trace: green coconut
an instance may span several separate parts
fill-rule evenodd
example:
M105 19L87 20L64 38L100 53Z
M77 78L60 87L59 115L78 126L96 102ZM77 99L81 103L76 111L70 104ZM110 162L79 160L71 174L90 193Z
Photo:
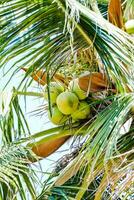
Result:
M76 94L80 101L81 100L85 100L83 99L87 98L87 96L86 92L81 89L78 83L78 79L79 78L75 79L71 81L70 80L69 86L69 90L70 90Z
M125 28L127 33L132 34L134 34L134 19L130 19L132 20L128 20L125 24Z
M57 96L64 91L64 88L62 84L58 82L51 82L49 86L50 96L50 100L52 104L55 104L56 102ZM48 91L47 84L44 89L44 97L47 101L48 99Z
M76 112L76 110L78 106L79 101L77 96L73 93L68 91L64 91L66 92L62 92L57 98L56 102L59 109L63 114L67 115L72 114L75 110Z
M72 112L71 118L72 116L72 120L76 121L88 118L90 114L90 106L87 102L83 101L84 102L80 102L80 103L77 110L73 113Z
M130 111L131 111L132 114L134 114L134 106L133 106Z
M57 106L53 106L55 107L52 107L52 116L49 111L48 116L50 120L53 124L60 125L65 123L66 120L67 122L67 116L63 115L63 113L61 113Z

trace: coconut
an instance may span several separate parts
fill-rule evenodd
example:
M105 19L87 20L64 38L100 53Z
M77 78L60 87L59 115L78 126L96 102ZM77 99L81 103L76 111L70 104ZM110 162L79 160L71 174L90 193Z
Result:
M78 106L79 101L77 96L73 93L68 91L64 91L66 92L62 92L57 98L56 102L59 109L63 114L67 115L72 114L75 110L76 112L76 110Z
M58 82L51 82L49 86L50 96L50 100L52 104L55 104L56 102L57 97L60 93L64 91L64 88L62 84ZM44 89L44 97L47 101L48 99L48 91L47 84Z
M125 28L127 33L132 34L134 34L134 19L130 19L132 20L128 20L125 24Z
M69 90L70 90L76 94L78 96L79 100L85 100L83 99L87 98L86 92L81 89L78 83L78 79L79 78L75 79L71 81L70 80L69 86Z
M64 114L60 112L57 106L53 106L55 107L52 107L52 117L49 111L48 116L51 122L57 125L59 125L64 124L67 119L67 116L63 115Z
M79 120L88 118L90 113L90 106L87 102L83 101L84 102L80 102L80 103L77 110L71 115L72 119L72 120L77 121Z
M134 113L134 106L132 106L131 110L130 110L133 115Z

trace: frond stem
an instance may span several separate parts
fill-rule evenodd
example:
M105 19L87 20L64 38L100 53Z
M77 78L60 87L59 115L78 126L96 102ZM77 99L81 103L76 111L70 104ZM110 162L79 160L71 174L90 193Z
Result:
M42 97L44 96L43 93L33 92L27 92L19 91L15 91L15 94L18 95L29 96Z

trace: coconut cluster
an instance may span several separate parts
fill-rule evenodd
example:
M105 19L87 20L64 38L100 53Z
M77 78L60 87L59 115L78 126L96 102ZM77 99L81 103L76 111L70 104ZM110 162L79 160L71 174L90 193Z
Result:
M48 112L48 116L51 122L57 125L59 125L63 124L69 120L70 119L74 122L79 121L84 119L89 118L90 112L90 106L86 101L87 96L85 91L84 91L80 88L78 83L78 79L73 79L69 84L67 88L63 87L65 86L59 82L51 82L48 87L47 84L44 89L44 97L47 101L50 97L50 101L52 106L51 115L49 110ZM48 88L50 96L48 98Z

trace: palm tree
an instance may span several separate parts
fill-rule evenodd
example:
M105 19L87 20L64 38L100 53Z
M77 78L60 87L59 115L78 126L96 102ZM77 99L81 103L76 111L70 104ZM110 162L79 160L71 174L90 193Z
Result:
M13 71L10 81L18 71L25 71L26 72L18 87L13 89L9 102L7 112L3 101L1 108L0 123L1 134L0 171L0 200L54 199L75 199L80 200L93 199L97 200L102 199L122 199L133 198L134 158L133 150L134 136L133 112L134 98L133 92L134 86L133 76L134 72L134 40L133 36L125 32L124 20L128 20L134 18L134 0L89 0L49 0L45 1L41 0L2 0L0 4L0 67L5 70L5 74L9 72ZM26 100L29 96L34 96L40 98L44 98L43 88L46 84L48 99L48 103L43 111L41 107L40 112L48 112L52 115L51 82L58 81L67 89L71 79L77 79L79 88L87 94L86 101L90 107L90 116L85 119L73 122L69 116L65 123L32 135L29 126L19 101L19 96L24 95ZM55 152L60 146L66 142L71 137L76 147L72 149L72 153L66 155L56 162L55 169L45 182L41 183L43 187L41 192L37 191L36 186L38 183L38 176L31 166L31 162L39 162L39 160ZM34 92L29 91L29 87L34 80L38 82L38 89ZM8 68L8 61L12 62L12 66Z

